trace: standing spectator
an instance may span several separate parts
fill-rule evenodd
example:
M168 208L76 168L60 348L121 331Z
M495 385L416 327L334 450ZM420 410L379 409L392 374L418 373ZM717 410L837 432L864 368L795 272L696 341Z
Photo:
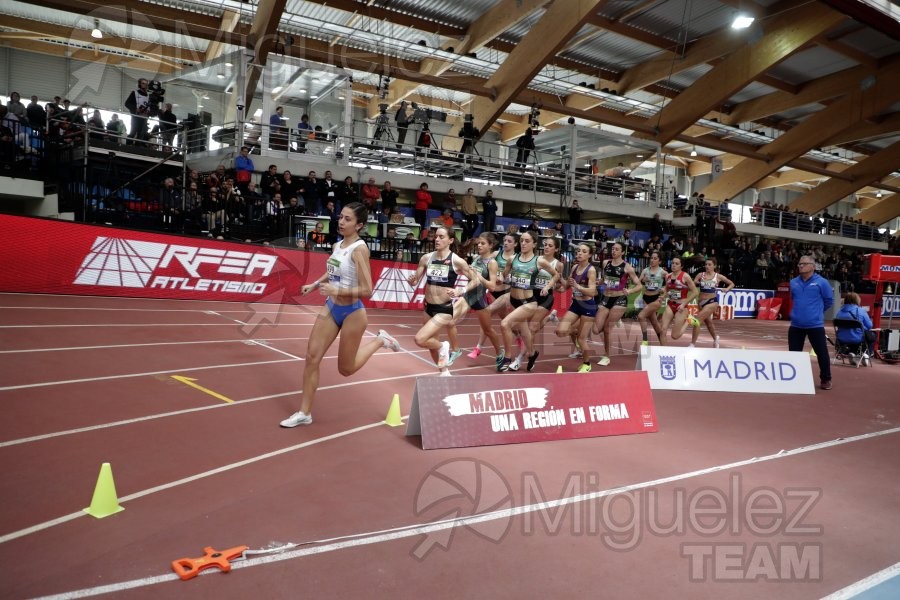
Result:
M298 125L297 130L297 135L298 141L297 148L298 152L305 153L306 151L306 141L312 138L314 130L309 121L310 118L308 114L303 114L301 117L301 121Z
M306 198L306 195L303 191L302 184L296 180L293 179L292 174L289 170L285 170L281 175L281 179L279 183L278 190L281 194L282 199L289 199L301 193ZM308 203L305 205L309 206Z
M427 216L427 211L430 207L432 203L432 197L428 189L428 184L423 182L420 186L415 195L414 213L416 221L417 221L424 232L428 227Z
M382 208L388 209L392 214L397 206L398 192L392 188L392 185L390 181L385 181L381 192Z
M175 187L173 178L169 177L164 180L164 184L160 194L160 205L162 213L162 217L163 229L170 231L176 231L180 229L181 221L180 217L183 206L181 191Z
M520 136L516 142L517 154L515 164L516 167L524 167L528 160L530 154L535 148L535 144L531 128L527 128L523 136Z
M443 210L449 209L454 214L457 210L457 203L455 195L455 190L451 188L448 191L444 199L443 204Z
M27 119L27 113L26 108L21 101L19 92L11 92L7 106L8 113L16 115L16 116L20 122L25 123Z
M46 111L38 102L38 97L33 95L29 104L26 108L26 116L32 128L44 131L46 127L47 119Z
M338 200L337 196L338 192L338 183L332 179L332 173L329 169L325 171L324 179L319 182L319 195L323 202L326 202L330 200L335 202L335 208L339 214L341 208L338 204Z
M250 183L252 174L254 170L254 165L249 156L249 147L242 146L238 155L235 159L234 165L235 169L237 186L241 193L246 195L248 191L248 184Z
M461 211L463 216L462 229L463 242L474 237L478 225L478 211L477 200L474 194L473 188L468 188L467 192L462 201Z
M336 210L335 202L332 200L327 200L322 213L323 216L327 216L330 220L328 238L328 243L332 244L336 242L339 229L338 228L340 215L340 211Z
M820 388L829 391L832 387L831 369L824 324L824 314L834 303L833 293L828 281L815 272L815 263L812 255L802 255L798 262L798 276L791 280L790 287L793 306L790 315L791 324L788 333L789 351L802 351L807 336L817 356L820 372Z
M270 148L276 150L287 150L287 129L284 125L285 120L283 115L284 111L284 106L277 106L275 113L270 116L269 123L270 128L269 131Z
M310 170L307 177L300 185L299 192L303 195L307 212L315 215L319 214L322 208L322 200L319 188L319 183L314 170ZM282 186L285 184L282 181Z
M362 186L361 194L362 196L362 202L366 207L370 214L374 214L379 200L381 196L381 192L377 185L376 185L374 177L370 177L367 183Z
M124 144L126 131L124 122L120 120L117 113L113 113L111 118L106 125L106 129L110 140L119 144Z
M655 235L661 240L663 239L665 231L664 225L661 220L659 213L654 214L654 215L650 225L650 233L651 237Z
M570 235L576 238L580 237L580 227L583 211L579 204L577 199L573 199L571 205L568 209L568 215L570 226Z
M148 80L141 77L138 81L138 87L130 93L124 103L131 115L131 130L129 135L132 144L138 141L145 141L149 139L149 134L147 124L147 119L149 115L149 99Z
M337 190L337 206L343 207L352 202L359 202L359 193L356 186L353 182L352 177L347 176ZM369 215L374 215L374 209L369 211Z
M483 222L483 232L493 232L496 224L497 204L493 197L493 190L487 190L485 197L482 202Z
M87 125L90 137L94 140L101 140L104 138L105 126L100 113L99 109L95 109L92 115L88 120Z
M400 106L395 114L394 119L397 125L398 130L397 143L397 148L400 149L405 142L405 137L406 137L409 125L409 115L406 109L407 105L406 101L401 101Z
M265 172L261 175L259 187L260 193L267 198L272 198L276 192L280 192L281 186L280 178L277 172L277 165L271 164Z
M172 103L165 103L163 111L159 114L160 127L160 131L162 142L164 146L163 150L170 150L173 148L174 140L178 127L177 118L172 111L173 107Z

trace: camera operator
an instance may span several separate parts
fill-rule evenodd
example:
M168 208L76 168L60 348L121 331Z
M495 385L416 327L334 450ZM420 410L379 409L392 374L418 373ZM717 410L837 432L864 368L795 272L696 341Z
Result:
M398 130L397 145L399 149L405 142L405 139L409 125L409 115L406 109L407 105L406 101L401 101L400 106L396 112L394 119L397 125Z
M125 101L125 106L129 111L131 115L131 130L129 135L132 145L136 140L145 141L149 140L148 123L147 119L150 115L150 98L149 83L147 79L143 78L138 80L138 85L137 89L132 91Z
M475 151L474 141L479 135L479 130L475 128L473 122L474 118L472 114L466 114L464 118L464 123L462 128L459 133L459 137L463 138L463 143L461 149L461 153L465 154L469 154Z

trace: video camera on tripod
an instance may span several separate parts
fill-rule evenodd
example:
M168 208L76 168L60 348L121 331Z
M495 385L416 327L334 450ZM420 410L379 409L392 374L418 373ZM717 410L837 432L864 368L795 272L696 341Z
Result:
M376 128L373 137L374 140L379 140L385 136L389 139L393 139L392 135L389 128L389 118L387 114L387 110L389 106L387 103L379 103L379 114L375 120Z
M417 123L428 126L432 118L432 111L418 106L414 101L412 104L413 114L411 120L412 123Z
M160 105L164 100L166 91L158 80L151 80L148 85L149 98L148 99L148 113L152 116L157 116L160 112Z

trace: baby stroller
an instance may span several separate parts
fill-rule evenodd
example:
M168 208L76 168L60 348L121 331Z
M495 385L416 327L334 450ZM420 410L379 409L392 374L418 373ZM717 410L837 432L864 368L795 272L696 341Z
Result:
M832 363L849 364L858 368L863 365L872 366L871 358L872 354L868 340L871 332L865 331L863 324L854 319L834 318L835 333L834 348L834 354L832 358Z

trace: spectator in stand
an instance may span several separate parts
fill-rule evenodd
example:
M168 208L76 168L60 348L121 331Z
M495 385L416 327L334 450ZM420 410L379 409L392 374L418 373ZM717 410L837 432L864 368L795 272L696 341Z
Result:
M437 221L444 227L447 228L447 232L453 232L454 220L453 215L453 211L449 208L444 210L442 216L434 220Z
M450 209L453 214L457 211L457 201L455 195L455 190L450 188L444 198L442 208L443 210Z
M93 140L100 140L104 139L105 126L99 109L94 109L92 116L88 120L87 125L90 137Z
M303 153L307 152L306 145L306 141L313 138L313 128L310 124L309 120L310 118L308 114L303 114L297 128L297 151Z
M380 225L386 224L390 222L390 218L391 214L390 208L383 206L381 211L377 215L377 220ZM381 228L378 229L380 234L382 232Z
M580 237L580 228L582 216L584 211L580 206L577 199L573 199L568 211L569 222L570 226L570 234L574 237Z
M328 242L328 235L324 233L322 222L317 222L314 227L314 229L307 234L307 246L313 248L318 248L325 247Z
M38 97L33 95L30 102L26 108L26 117L32 128L42 131L45 131L47 118L46 111L38 102Z
M149 136L147 124L147 120L149 116L149 101L150 95L148 87L150 82L145 78L138 79L138 87L129 94L124 103L125 107L128 109L132 116L131 120L130 143L141 142L148 140Z
M483 223L483 232L493 232L496 224L496 215L498 207L493 197L493 191L489 189L486 192L485 197L482 201Z
M359 192L351 177L347 176L337 190L337 206L343 207L352 202L359 202ZM374 208L367 213L374 216L375 213Z
M340 217L340 211L337 211L334 200L327 200L322 213L323 216L327 216L330 220L328 239L330 244L336 243L339 229L338 230L338 225Z
M628 171L622 162L619 162L616 167L612 167L606 171L606 177L622 178L627 177Z
M361 195L362 196L361 200L364 206L366 207L370 214L375 214L377 205L381 197L381 192L375 182L375 177L370 177L367 183L362 186Z
M283 115L284 111L284 106L277 106L275 113L270 116L269 123L270 128L269 133L270 148L274 150L287 150L288 141L287 136L288 131L285 125L285 120Z
M160 194L160 205L162 216L162 226L164 230L171 231L176 231L180 229L181 221L181 213L183 206L181 191L175 187L174 179L170 177L164 180L164 184Z
M259 186L260 193L267 198L272 198L276 192L280 192L281 186L280 177L277 172L277 165L271 164L265 172L261 176Z
M478 226L478 211L477 200L474 194L473 188L468 188L466 195L463 197L461 209L463 217L462 227L463 231L462 233L463 241L466 241L474 236Z
M223 186L223 190L222 197L228 224L242 224L246 210L245 204L241 194L240 190L236 188L233 178L227 177Z
M290 198L296 196L302 196L307 209L312 209L309 202L307 190L307 186L293 179L292 173L287 169L282 173L278 188L282 198Z
M249 156L249 147L242 146L237 157L234 164L237 187L245 196L248 191L248 184L250 183L252 175L255 169L252 160Z
M535 232L535 239L539 239L542 234L542 229L538 218L534 218L531 222L525 229L525 231Z
M385 181L382 188L381 193L382 207L388 209L391 214L393 214L394 210L397 206L398 192L392 188L392 185L390 181Z
M8 114L14 114L21 123L28 123L26 107L24 105L21 101L19 92L11 92L7 106Z
M649 232L652 238L655 234L659 240L663 239L665 232L665 227L661 220L659 213L654 214L654 215L650 225L650 230Z
M178 129L177 118L172 111L173 107L172 103L165 103L163 111L159 114L160 132L164 151L170 151L173 147L176 134Z
M299 183L299 193L303 195L306 208L309 214L320 214L323 207L322 198L320 194L319 183L314 170L310 170L306 179Z
M415 195L414 214L416 220L424 232L428 227L427 216L427 212L432 203L432 197L428 190L428 184L423 182L420 186Z
M106 125L106 130L108 135L108 139L121 145L125 143L126 128L124 122L119 119L119 115L113 112L112 116Z
M338 183L332 179L332 173L330 170L326 170L323 178L319 183L319 195L322 201L326 202L330 200L335 202L335 207L338 213L340 213L341 208L338 204Z
M8 171L12 170L17 159L18 149L15 139L15 133L12 128L8 125L9 120L5 119L7 112L6 106L0 105L0 166L4 171Z

